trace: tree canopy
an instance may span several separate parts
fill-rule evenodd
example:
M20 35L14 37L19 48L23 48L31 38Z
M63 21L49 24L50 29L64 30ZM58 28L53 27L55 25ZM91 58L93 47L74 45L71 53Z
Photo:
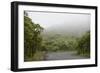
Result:
M32 57L33 56L35 51L39 49L40 49L42 40L41 33L43 30L43 28L38 24L33 23L31 19L27 16L25 14L24 19L24 56L25 58L30 57Z

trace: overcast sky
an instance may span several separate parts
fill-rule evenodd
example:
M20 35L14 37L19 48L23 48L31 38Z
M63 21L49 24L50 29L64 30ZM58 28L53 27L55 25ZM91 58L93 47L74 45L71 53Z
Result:
M72 13L57 13L43 12L36 12L32 11L32 12L27 11L28 15L32 20L34 23L38 23L39 24L43 27L44 27L45 30L49 31L50 30L57 31L61 32L61 33L66 31L67 32L73 32L76 33L74 32L79 33L89 30L90 30L90 16L92 15L88 14L80 14L76 13L78 14Z

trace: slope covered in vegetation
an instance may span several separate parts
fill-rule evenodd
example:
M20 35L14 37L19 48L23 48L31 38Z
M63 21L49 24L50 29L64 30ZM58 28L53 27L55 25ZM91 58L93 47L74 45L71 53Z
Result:
M49 53L52 52L58 52L73 51L77 51L77 53L75 54L87 57L90 57L90 31L86 32L84 32L84 34L78 37L70 35L67 35L67 33L62 35L62 34L55 33L47 35L45 34L46 35L42 34L42 33L45 28L41 27L40 24L37 24L33 22L32 21L28 16L29 15L24 15L24 61L38 61L43 60L45 59L45 55L48 51Z

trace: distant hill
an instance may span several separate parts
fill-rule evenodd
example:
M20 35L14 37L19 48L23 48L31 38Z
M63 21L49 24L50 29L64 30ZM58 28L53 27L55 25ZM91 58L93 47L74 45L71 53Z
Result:
M65 35L70 36L68 35L73 36L77 36L77 37L81 36L86 32L90 30L90 29L84 26L81 27L81 25L79 28L74 26L67 26L63 24L65 26L58 25L60 26L55 25L52 27L48 27L46 30L44 27L44 30L42 34L45 35L50 35L48 36L57 34L61 35Z

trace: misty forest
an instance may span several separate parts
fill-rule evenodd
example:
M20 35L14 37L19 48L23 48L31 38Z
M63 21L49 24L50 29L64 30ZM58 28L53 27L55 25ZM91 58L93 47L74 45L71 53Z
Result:
M73 28L62 27L63 26L63 23L62 24L60 23L57 27L56 24L52 27L50 28L52 29L46 28L44 27L46 26L42 26L42 23L35 22L35 15L33 19L32 17L34 16L31 15L32 13L29 14L27 11L24 11L24 60L25 62L32 61L39 61L56 60L65 60L82 59L86 59L90 58L90 29L83 30L81 27L83 26L78 27L74 31L74 28L72 29ZM55 22L49 23L48 21L49 19L48 17L47 23L48 22L50 26L50 24L54 23ZM57 20L55 21L59 23L59 19L58 21L56 18L52 20L56 20L55 19ZM76 30L77 30L75 34L74 32ZM67 22L66 24L64 24L65 25L67 26ZM76 24L76 25L78 24L74 23L72 24ZM40 13L43 15L45 14ZM43 18L42 15L41 17ZM62 17L61 19L63 20ZM74 21L76 22L75 19ZM82 21L81 23L83 24ZM80 28L79 30L77 29ZM71 32L66 32L69 31ZM45 16L43 17L45 18ZM45 24L47 25L49 25L47 24ZM82 33L81 31L82 29ZM46 21L45 19L44 20ZM75 28L75 25L74 26Z

